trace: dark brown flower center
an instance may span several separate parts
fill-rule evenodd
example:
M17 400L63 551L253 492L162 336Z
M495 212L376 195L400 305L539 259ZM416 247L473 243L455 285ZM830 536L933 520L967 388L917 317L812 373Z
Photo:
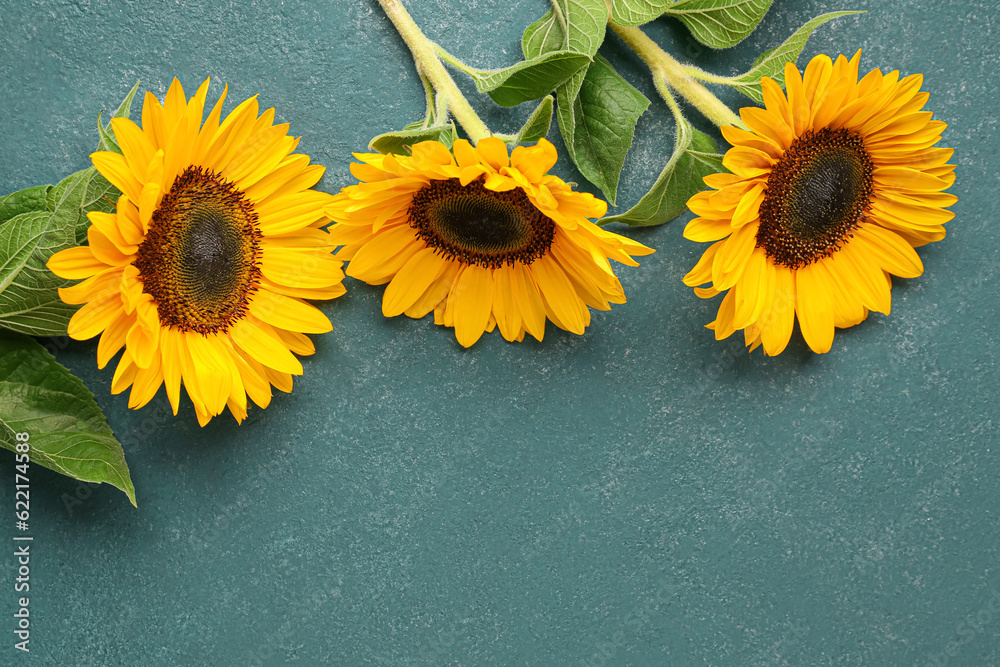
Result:
M860 135L849 130L833 130L825 128L816 132L807 132L797 139L774 167L767 181L767 191L760 209L760 226L755 241L775 263L791 268L801 268L835 252L864 219L870 207L873 190L873 164Z
M190 167L178 177L153 214L147 234L137 251L136 265L144 292L154 296L161 324L204 334L222 332L245 315L249 298L256 289L260 277L259 258L261 236L252 204L235 186L210 170L199 167Z
M517 188L504 192L495 192L484 187L481 179L464 186L456 179L432 180L415 194L408 212L409 223L416 231L418 236L444 257L489 268L499 268L505 264L530 264L548 251L554 238L555 223L536 208L521 189Z

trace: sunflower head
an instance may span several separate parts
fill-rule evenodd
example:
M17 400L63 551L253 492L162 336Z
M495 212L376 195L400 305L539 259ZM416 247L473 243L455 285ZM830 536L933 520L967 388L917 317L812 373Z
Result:
M101 369L124 347L111 388L116 394L131 386L130 408L145 406L163 384L175 415L182 384L186 389L202 426L228 407L239 422L247 415L247 396L262 408L270 403L272 385L286 392L303 367L293 354L311 354L315 349L306 334L329 331L330 321L305 299L331 299L344 293L342 263L332 257L333 243L321 228L331 220L323 213L332 196L311 189L325 170L294 150L299 140L288 135L288 124L274 124L274 109L260 113L256 98L248 99L222 118L225 90L203 123L203 113L209 82L205 81L189 101L175 78L162 104L148 91L143 104L141 126L125 118L112 119L112 128L123 153L99 152L91 156L97 170L122 192L115 213L89 212L88 245L63 250L49 259L48 268L65 279L86 279L59 292L64 302L84 305L69 322L69 336L81 340L101 335L96 356Z
M845 328L862 322L870 311L890 313L891 274L909 279L922 274L923 266L914 248L943 238L956 196L943 192L954 183L954 165L947 164L954 151L936 146L946 125L923 109L930 96L921 90L921 74L901 78L898 70L885 75L877 69L859 79L860 50L853 58L816 56L802 75L791 62L785 68L786 92L768 77L761 80L765 108L743 108L740 115L746 128L723 127L723 135L733 145L722 162L730 172L705 177L709 189L692 197L687 206L696 214L683 233L690 240L713 243L683 281L704 299L726 291L715 321L708 325L720 340L741 329L750 350L762 345L766 354L777 355L787 346L796 318L806 342L817 353L831 349L835 327Z
M653 249L602 229L588 219L605 215L607 204L587 193L576 192L557 176L546 173L558 161L554 146L543 138L535 146L515 148L509 155L503 140L492 137L481 140L475 148L465 140L457 140L451 150L435 140L414 144L411 155L356 154L350 170L361 181L340 191L327 211L337 223L330 229L334 242L342 246L336 257L349 261L347 274L371 284L388 284L383 299L383 314L388 317L404 314L419 319L433 311L436 323L454 328L458 342L466 348L497 326L507 341L522 341L526 332L542 341L546 318L561 328L581 335L590 321L590 307L608 311L611 303L625 303L623 290L611 267L609 258L636 267L632 256L652 253Z

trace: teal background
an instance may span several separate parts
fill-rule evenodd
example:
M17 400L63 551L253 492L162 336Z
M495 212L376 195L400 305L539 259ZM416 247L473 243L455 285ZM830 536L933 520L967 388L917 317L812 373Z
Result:
M333 322L294 388L239 427L226 415L199 429L189 403L171 417L163 392L138 413L109 393L112 369L96 370L96 341L64 343L57 357L87 382L125 446L140 507L112 488L83 485L36 467L32 470L32 654L13 651L14 557L0 557L1 663L61 665L987 665L1000 664L1000 581L998 565L998 334L997 119L1000 12L992 0L777 0L758 31L738 47L716 53L700 47L676 21L659 21L648 32L678 56L721 74L737 73L811 17L828 10L869 9L819 28L801 58L865 49L862 68L923 72L932 110L950 125L942 143L957 148L959 202L946 240L919 250L927 268L921 278L894 281L893 312L837 334L831 353L814 356L797 334L779 358L745 354L741 335L718 343L703 325L713 319L718 301L702 301L680 282L704 248L681 238L686 216L661 228L624 232L660 250L637 268L620 268L629 304L598 314L582 338L548 326L544 343L507 344L496 332L464 351L449 328L380 314L381 289L348 280L348 296L321 306ZM114 109L136 79L161 98L175 74L191 93L210 74L213 100L229 82L229 108L254 93L303 139L299 149L329 168L319 187L332 193L349 183L350 152L422 115L423 99L407 51L373 0L203 3L2 0L0 12L0 191L53 182L88 165L99 109ZM427 34L475 66L502 66L519 59L519 33L549 6L542 0L411 0L408 6ZM651 99L623 176L619 205L630 207L652 182L671 150L673 122L636 59L612 35L601 52ZM514 131L529 109L502 110L476 95L473 101L496 131ZM5 527L13 498L13 458L3 453L0 462ZM579 182L554 129L549 135L564 155L555 172ZM722 97L737 106L748 102L735 92ZM697 127L712 129L691 109Z

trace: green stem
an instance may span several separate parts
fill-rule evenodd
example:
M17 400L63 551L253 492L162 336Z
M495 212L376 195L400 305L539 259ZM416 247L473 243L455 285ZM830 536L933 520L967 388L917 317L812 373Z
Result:
M423 76L419 76L425 93L425 115L422 127L426 128L434 124L437 116L435 102L435 93L432 84Z
M434 43L425 36L409 14L400 0L377 0L411 51L418 73L429 81L437 94L437 109L450 112L466 132L473 144L492 134L488 128L468 102L442 64ZM446 119L439 116L436 121L442 122Z
M475 76L484 73L484 71L470 66L465 63L438 44L432 42L436 56L441 60L451 65L457 69L471 76Z
M678 127L678 137L680 133L679 129L681 124L686 121L676 100L669 87L663 79L657 78L654 83L657 90L668 106L674 117Z
M734 78L715 75L693 66L684 66L684 71L689 77L710 83L733 86L734 82Z
M639 57L649 68L662 95L661 82L675 90L717 126L733 125L742 126L739 117L704 86L689 75L688 70L638 28L621 26L609 20L608 25Z

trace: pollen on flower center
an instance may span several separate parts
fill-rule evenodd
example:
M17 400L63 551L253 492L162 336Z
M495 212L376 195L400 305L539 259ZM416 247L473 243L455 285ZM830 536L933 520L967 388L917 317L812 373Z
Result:
M864 219L871 205L874 166L860 135L849 130L833 130L826 128L816 132L805 133L792 144L772 170L767 182L767 192L760 208L760 225L757 235L757 243L775 263L792 268L800 268L835 252L849 235Z
M144 291L154 297L161 323L183 330L206 334L224 331L245 314L249 296L255 291L260 274L258 257L261 235L253 206L239 189L210 170L190 166L175 182L152 216L148 232L138 249L135 263Z
M517 188L504 192L496 192L486 189L480 179L463 187L458 179L432 180L415 194L407 218L419 237L445 257L490 268L499 268L505 264L521 263L528 264L543 256L551 246L556 224L533 205L523 191Z

